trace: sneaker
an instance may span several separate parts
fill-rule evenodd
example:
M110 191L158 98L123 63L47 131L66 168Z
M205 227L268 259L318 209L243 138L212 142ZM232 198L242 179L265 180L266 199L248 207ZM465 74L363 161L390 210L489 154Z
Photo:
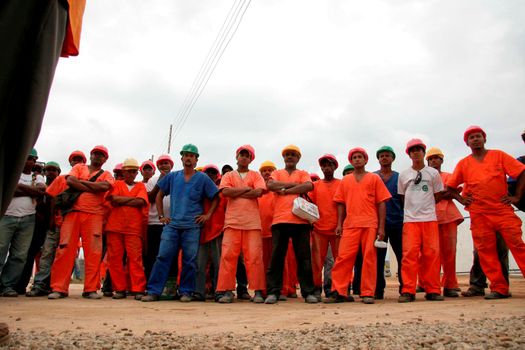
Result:
M117 291L113 294L112 299L125 299L127 295L126 296L126 292L121 291Z
M322 301L321 290L320 288L314 290L314 294L313 294L318 300L318 302L321 302Z
M82 295L82 297L88 299L97 300L102 298L102 296L96 292L83 292Z
M279 299L277 300L282 301L287 301L288 299L286 296L281 294L280 296L279 294Z
M338 293L334 291L335 292L330 293L330 295L322 300L323 303L328 303L326 304L335 303L340 303L347 302L347 299L348 297L343 296ZM353 302L353 298L351 295L352 300Z
M251 300L251 295L246 291L243 292L238 292L237 295L237 299L240 300Z
M59 299L67 297L67 294L59 292L52 292L48 295L48 299Z
M503 294L498 292L492 291L492 292L485 296L484 298L487 300L505 299L510 297L510 294Z
M113 292L111 291L103 291L103 296L106 297L113 297Z
M425 294L425 299L428 301L444 301L444 296L441 295L437 293L429 293Z
M33 288L24 295L27 297L34 297L47 296L48 294L48 293L37 288Z
M144 294L139 292L138 292L134 294L134 299L137 301L141 301L142 299L143 296L144 298Z
M191 298L193 297L187 294L182 294L180 298L180 302L191 302L193 298Z
M480 289L475 287L470 286L466 291L461 292L461 295L464 297L470 297L481 296L485 296L485 292L484 289Z
M443 293L444 296L447 297L453 297L451 298L459 297L459 292L454 289L450 289L444 288Z
M407 293L403 293L399 296L398 301L399 303L403 303L412 302L415 300L415 295L413 294Z
M192 296L192 301L203 302L207 301L206 300L206 298L199 293L194 293Z
M374 304L375 300L374 297L366 296L364 297L362 297L362 302L365 304Z
M159 301L160 296L155 294L149 294L142 296L141 301L144 302L152 302Z
M278 302L278 298L275 294L272 294L268 295L264 302L266 304L276 304Z
M265 300L264 299L262 293L262 291L258 290L259 291L255 291L255 294L253 298L252 297L252 302L255 303L264 303Z
M18 293L14 290L7 290L2 293L3 298L4 297L18 297Z
M305 302L311 304L315 304L319 302L318 298L315 295L311 294L309 295L307 295L306 299L305 297Z
M221 303L233 303L234 299L234 296L232 292L230 291L228 291L224 293L224 295L220 298L219 298L218 302Z

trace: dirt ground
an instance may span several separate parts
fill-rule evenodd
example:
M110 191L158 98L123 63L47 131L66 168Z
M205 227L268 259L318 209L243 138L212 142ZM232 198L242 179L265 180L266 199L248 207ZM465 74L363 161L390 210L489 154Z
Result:
M448 298L443 302L432 302L424 301L423 294L418 294L416 302L405 304L397 303L397 282L393 279L388 280L385 300L378 301L373 305L363 305L357 298L355 303L333 304L306 304L303 299L293 299L273 305L255 304L245 301L238 301L227 305L210 302L200 302L182 303L178 301L163 301L151 303L138 302L130 298L123 300L114 300L107 298L100 300L87 300L80 297L82 285L72 285L69 298L58 300L49 300L45 298L29 298L22 296L15 298L0 298L0 322L7 322L11 330L25 333L42 332L53 334L59 334L66 331L76 333L92 332L100 334L132 332L135 336L154 331L176 331L178 335L217 334L228 332L239 334L285 330L311 329L328 324L359 326L388 322L393 325L400 325L407 322L442 323L461 323L480 319L520 317L525 316L525 280L520 276L513 276L511 280L512 299L489 301L480 297L472 298ZM461 289L467 288L468 276L460 276Z

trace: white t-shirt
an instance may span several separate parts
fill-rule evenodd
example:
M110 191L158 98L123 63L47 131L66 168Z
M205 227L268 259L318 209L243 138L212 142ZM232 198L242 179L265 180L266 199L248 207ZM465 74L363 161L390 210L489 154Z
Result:
M149 210L148 223L150 225L161 225L162 223L160 222L158 213L155 202L151 202ZM146 184L146 189L149 193L153 190L159 179L160 175L150 178ZM168 195L163 198L163 202L164 216L169 217L170 213L170 196Z
M404 222L422 222L437 221L434 194L443 191L444 189L440 174L436 169L426 166L420 171L422 176L421 180L416 186L415 180L418 175L418 171L410 168L400 173L398 180L398 193L404 196Z
M17 217L21 217L34 214L36 213L36 200L29 196L24 196L22 197L13 197L11 202L6 211L5 215ZM45 185L45 181L43 176L39 175L35 175L35 180L33 181L33 174L26 174L22 173L18 183L30 186L34 186L37 184L41 184Z

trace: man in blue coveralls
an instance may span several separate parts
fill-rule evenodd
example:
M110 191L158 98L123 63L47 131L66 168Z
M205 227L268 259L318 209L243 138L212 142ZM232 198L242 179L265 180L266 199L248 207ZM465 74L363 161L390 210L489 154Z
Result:
M188 302L192 300L192 295L195 289L196 272L197 266L196 261L199 245L201 225L210 218L218 203L218 189L211 179L204 173L195 170L199 155L198 148L191 143L183 146L180 153L183 166L183 170L171 172L158 182L159 191L156 198L156 204L159 215L159 220L165 225L162 234L158 255L152 269L147 285L147 294L141 300L145 302L158 301L168 277L172 261L178 257L179 250L182 249L182 267L179 290L180 302ZM163 196L170 194L170 201L171 205L169 218L163 216ZM204 198L212 199L212 205L207 213L203 213L203 202Z

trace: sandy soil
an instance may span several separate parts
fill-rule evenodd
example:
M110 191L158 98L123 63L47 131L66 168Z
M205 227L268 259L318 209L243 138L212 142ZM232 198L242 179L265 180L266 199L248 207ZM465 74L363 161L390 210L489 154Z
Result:
M209 335L231 332L236 335L257 332L310 329L329 324L360 326L387 322L393 325L400 325L406 322L443 323L462 323L477 319L521 317L525 316L525 280L520 276L511 278L512 299L489 301L480 297L472 298L448 298L443 302L425 302L422 294L418 294L416 302L405 304L397 303L397 281L389 279L385 300L378 301L373 305L365 305L359 302L339 304L319 304L311 305L304 303L303 299L294 299L274 305L254 304L247 301L237 301L233 304L225 305L212 302L199 302L183 303L176 301L163 301L151 303L138 302L130 298L123 300L114 300L107 298L100 300L87 300L80 297L82 285L72 285L69 298L58 300L47 300L47 298L29 298L21 296L17 298L0 298L0 322L7 322L11 330L25 333L42 332L53 334L94 332L98 334L122 334L129 332L135 335L142 335L149 332L176 331L178 335L205 334ZM463 289L467 288L468 276L460 276L460 284Z

